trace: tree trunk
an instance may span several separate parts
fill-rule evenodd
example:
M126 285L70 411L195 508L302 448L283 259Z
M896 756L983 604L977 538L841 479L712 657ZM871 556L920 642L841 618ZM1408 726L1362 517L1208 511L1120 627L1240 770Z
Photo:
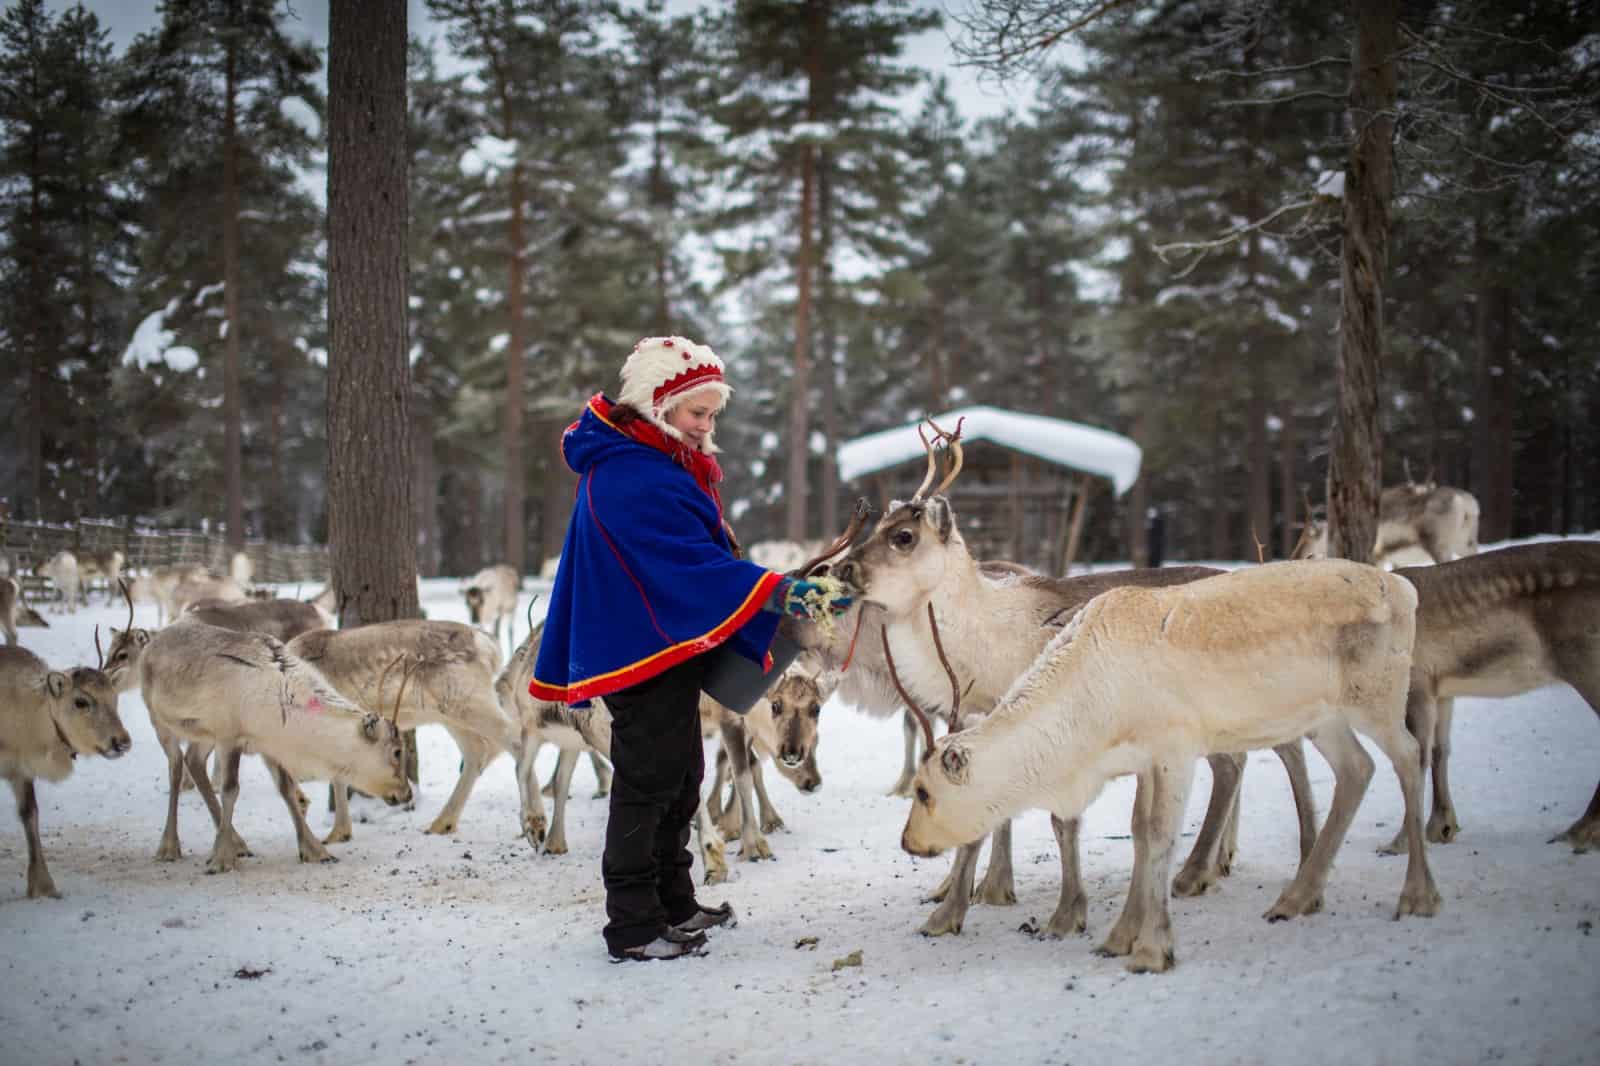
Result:
M1480 218L1475 248L1479 280L1475 312L1475 345L1477 349L1473 434L1473 489L1481 508L1479 532L1480 543L1492 543L1512 536L1512 431L1515 384L1511 329L1511 295L1498 268L1498 246L1487 233L1489 222Z
M801 196L799 226L799 248L796 260L798 291L795 314L795 343L788 418L788 450L785 483L786 510L785 537L798 542L807 538L807 515L809 436L810 325L813 248L813 209L815 174L815 153L813 145L805 144L801 150Z
M1130 566L1145 567L1149 565L1150 559L1147 529L1147 513L1149 509L1149 480L1143 459L1141 460L1140 474L1126 496L1125 512L1125 535ZM1143 452L1148 434L1146 414L1142 406L1135 416L1130 436Z
M1369 563L1375 539L1382 452L1381 426L1378 420L1378 390L1384 351L1382 300L1386 265L1392 173L1393 110L1396 98L1397 0L1355 0L1356 39L1353 51L1351 98L1352 145L1345 186L1340 339L1338 358L1338 407L1330 449L1327 500L1331 555Z
M411 426L408 411L411 388L406 319L407 296L406 9L404 0L334 0L330 8L328 202L329 350L327 419L330 550L340 625L344 627L419 616L412 494Z
M1295 474L1297 454L1297 441L1292 417L1287 413L1282 419L1279 443L1279 493L1282 516L1282 526L1280 542L1280 556L1285 559L1291 558L1304 526L1304 522L1309 521L1310 515L1301 513L1302 507Z
M225 322L223 411L225 438L224 462L227 516L227 544L231 551L242 551L245 538L242 495L241 363L239 335L239 265L240 249L239 212L240 198L236 118L237 70L236 37L230 32L226 47L225 70L225 106L223 148L223 258Z
M437 577L440 565L438 467L435 450L433 413L426 399L413 394L412 414L414 465L414 492L418 571L422 577Z
M819 268L820 295L818 321L819 380L824 442L819 479L821 533L826 539L842 531L839 515L839 490L836 456L839 438L838 364L836 358L837 333L836 328L837 309L832 270L831 156L823 150L818 170Z
M505 465L505 481L503 523L503 561L520 575L524 569L526 532L524 526L525 469L523 450L524 361L526 352L523 282L524 270L524 246L523 213L525 202L522 165L519 159L512 167L510 177L510 198L508 312L510 318L502 449ZM516 137L509 87L502 84L503 135L508 141Z

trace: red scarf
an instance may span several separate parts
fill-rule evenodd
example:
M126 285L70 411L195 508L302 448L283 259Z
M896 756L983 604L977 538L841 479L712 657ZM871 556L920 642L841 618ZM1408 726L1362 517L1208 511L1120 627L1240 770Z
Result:
M719 464L713 456L667 434L646 418L640 417L619 425L609 418L615 404L602 394L598 394L590 402L596 413L625 436L662 452L687 471L716 504L720 519L722 512L720 495L716 487L723 475Z

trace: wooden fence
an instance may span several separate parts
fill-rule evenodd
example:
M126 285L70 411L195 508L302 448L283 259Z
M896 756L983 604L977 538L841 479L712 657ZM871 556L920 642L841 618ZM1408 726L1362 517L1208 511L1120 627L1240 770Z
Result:
M49 583L36 571L58 552L66 550L78 555L121 550L124 554L123 573L130 575L146 574L157 567L180 564L200 564L220 576L229 574L232 555L223 534L186 530L160 530L115 520L84 519L72 524L21 522L0 517L0 574L7 569L21 581L28 599L45 592ZM244 549L253 566L254 583L305 584L308 597L326 583L331 568L326 545L290 545L259 540L246 542Z

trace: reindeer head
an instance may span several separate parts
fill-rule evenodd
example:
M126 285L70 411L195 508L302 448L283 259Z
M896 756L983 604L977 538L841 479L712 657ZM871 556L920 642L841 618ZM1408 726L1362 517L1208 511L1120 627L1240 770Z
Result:
M892 502L869 538L833 569L833 575L860 590L862 599L882 606L891 618L900 618L919 608L943 579L953 561L965 560L970 566L970 556L957 528L949 501L942 495L961 470L960 423L953 434L933 426L938 438L948 442L949 468L935 490L928 492L936 473L937 456L932 444L924 435L923 442L928 455L928 471L921 486L909 502Z
M485 597L483 589L472 585L463 591L471 623L475 625L481 625Z
M44 686L49 705L49 712L60 737L68 744L74 754L98 754L114 760L131 749L131 739L117 712L117 692L108 676L99 669L78 667L68 671L52 671L45 675Z
M768 695L778 743L775 759L775 767L803 793L811 793L821 789L822 779L815 758L822 698L816 679L792 670L783 677Z
M140 681L139 664L151 638L150 631L132 626L134 614L133 597L128 582L118 580L128 606L128 629L110 628L111 642L105 656L104 670L118 694L139 687Z
M902 833L901 848L913 855L932 857L948 849L979 839L991 829L995 819L989 815L990 807L974 782L1004 779L977 773L973 767L980 753L963 733L957 732L940 738L918 769L912 783L913 805Z

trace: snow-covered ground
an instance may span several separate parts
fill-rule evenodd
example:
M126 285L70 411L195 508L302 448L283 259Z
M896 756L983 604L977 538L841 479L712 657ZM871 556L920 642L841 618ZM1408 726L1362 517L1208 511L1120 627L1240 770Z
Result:
M1059 882L1047 816L1030 812L1017 824L1017 906L974 906L962 935L929 940L916 935L948 860L914 860L897 847L907 801L884 796L900 765L900 727L831 703L822 714L823 791L807 797L768 774L789 830L771 836L776 861L734 865L735 879L702 895L737 907L740 926L715 934L708 956L671 963L612 965L604 952L599 857L607 808L583 763L569 812L569 856L537 856L517 834L517 798L508 758L491 765L466 808L460 832L444 838L423 834L453 782L458 756L442 729L421 731L423 782L414 811L374 810L333 865L300 866L289 821L258 760L247 758L237 824L257 853L232 874L205 876L212 826L193 792L182 799L183 859L153 862L165 809L165 765L136 692L120 702L135 748L118 763L82 758L68 781L39 787L44 845L62 900L23 899L26 846L16 818L0 814L0 1063L96 1063L974 1063L1600 1063L1600 856L1545 842L1585 809L1600 768L1600 727L1578 695L1563 685L1508 700L1458 702L1451 774L1463 830L1459 843L1429 849L1445 908L1437 918L1391 921L1405 860L1376 855L1400 822L1399 786L1383 758L1329 881L1323 914L1269 926L1260 916L1294 872L1297 830L1283 772L1270 752L1251 755L1234 876L1205 897L1172 902L1179 965L1167 975L1134 976L1091 950L1112 924L1129 879L1131 781L1116 782L1088 811L1083 834L1090 935L1061 941L1037 941L1017 928L1051 914ZM22 632L22 642L56 666L94 660L93 625L122 625L126 608L96 607ZM429 616L466 620L455 580L424 583ZM1210 787L1202 766L1185 829L1192 837ZM1313 753L1312 780L1325 813L1332 777ZM329 824L318 785L314 828ZM834 961L858 950L861 965L834 969ZM138 623L154 625L153 607L140 606Z

